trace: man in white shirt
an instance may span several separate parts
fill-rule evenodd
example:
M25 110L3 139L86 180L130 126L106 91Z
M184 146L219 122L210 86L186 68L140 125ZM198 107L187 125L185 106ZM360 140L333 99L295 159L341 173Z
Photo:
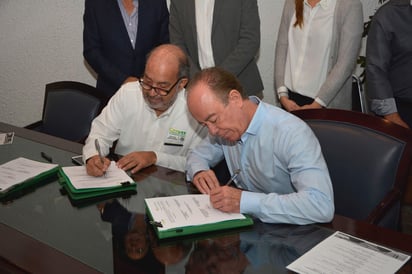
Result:
M187 57L179 47L168 44L157 47L149 54L143 77L137 81L124 84L110 100L99 116L92 123L91 130L83 149L83 155L86 165L88 174L95 176L103 176L111 161L107 158L101 161L95 143L95 139L99 142L102 155L108 155L113 142L117 140L115 154L124 155L116 164L124 170L129 170L133 173L153 164L177 170L184 171L188 151L200 141L208 133L192 117L187 109L184 88L188 81L189 70Z

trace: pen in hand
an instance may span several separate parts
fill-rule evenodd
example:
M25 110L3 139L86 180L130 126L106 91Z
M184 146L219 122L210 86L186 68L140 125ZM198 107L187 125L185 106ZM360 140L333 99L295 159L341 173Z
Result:
M98 153L99 159L100 157L100 162L101 162L103 166L104 164L104 158L101 151L100 145L98 139L95 139L95 147ZM103 175L106 176L106 171L105 172L104 170Z
M234 173L231 177L226 183L225 186L229 186L235 179L239 174L241 171L240 169L236 169L234 172Z

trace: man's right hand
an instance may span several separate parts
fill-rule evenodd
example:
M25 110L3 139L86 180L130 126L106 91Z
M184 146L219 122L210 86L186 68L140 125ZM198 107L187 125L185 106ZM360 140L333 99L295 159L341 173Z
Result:
M87 158L86 164L87 174L93 176L99 177L104 175L108 168L110 164L110 160L108 158L104 158L103 164L101 161L100 157L97 155L95 155L88 159Z
M409 128L409 126L403 121L398 112L396 112L384 116L384 118L388 120L397 124L406 128Z
M201 171L195 174L195 175L192 182L202 194L210 194L211 190L220 186L219 182L213 170L205 170L205 171Z

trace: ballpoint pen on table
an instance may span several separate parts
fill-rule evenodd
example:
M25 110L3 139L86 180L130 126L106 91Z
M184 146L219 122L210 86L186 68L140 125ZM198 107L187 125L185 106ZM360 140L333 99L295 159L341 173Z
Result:
M52 157L48 155L44 152L41 152L41 157L48 161L50 163L52 163L53 162Z
M229 186L231 184L241 171L240 169L236 169L234 172L234 173L228 181L226 182L225 186Z
M95 139L95 147L98 153L98 155L102 164L104 165L104 158L102 154L98 139ZM106 173L105 170L103 174L105 177Z

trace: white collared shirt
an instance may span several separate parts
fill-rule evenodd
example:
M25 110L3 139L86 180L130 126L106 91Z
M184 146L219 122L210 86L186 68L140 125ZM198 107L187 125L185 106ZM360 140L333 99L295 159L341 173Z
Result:
M108 155L110 148L115 140L118 140L116 147L115 154L124 155L136 151L154 151L157 157L157 165L180 171L184 171L187 152L200 142L207 134L207 128L200 125L190 114L187 108L186 98L184 90L179 91L174 102L165 112L158 116L154 110L149 107L144 98L139 83L137 81L124 84L115 94L110 100L99 116L93 120L90 133L83 148L83 158L85 160L97 154L94 144L94 139L99 139L101 150L104 155Z
M212 32L213 18L214 6L215 0L195 0L196 23L197 37L198 52L199 62L200 68L204 68L211 67L215 66L211 38Z
M303 95L313 98L319 103L324 106L326 105L317 96L319 89L324 82L327 76L328 63L330 52L333 26L333 22L336 0L322 0L312 8L306 0L304 2L304 20L302 28L292 26L296 20L295 14L291 21L288 35L289 43L289 49L286 62L285 81L286 88Z

